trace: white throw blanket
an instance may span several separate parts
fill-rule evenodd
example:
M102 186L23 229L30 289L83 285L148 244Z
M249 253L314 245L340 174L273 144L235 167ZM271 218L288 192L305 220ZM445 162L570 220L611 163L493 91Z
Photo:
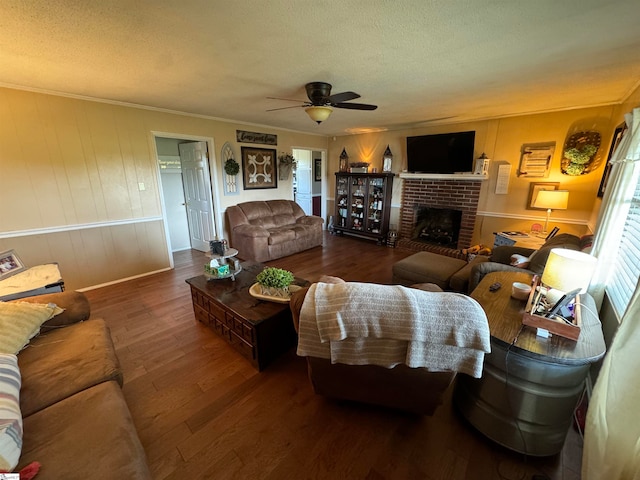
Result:
M481 377L484 354L490 352L490 339L487 318L481 306L473 299L461 294L445 292L430 292L404 287L350 282L335 284L316 283L312 285L306 295L300 314L298 355L331 359L332 363L342 363L354 365L372 364L391 368L399 364L405 364L412 368L423 367L431 371L453 371L465 373L477 378Z

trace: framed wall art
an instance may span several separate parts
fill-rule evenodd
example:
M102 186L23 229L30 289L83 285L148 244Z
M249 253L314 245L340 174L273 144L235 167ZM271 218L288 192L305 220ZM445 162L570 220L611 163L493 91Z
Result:
M609 163L615 150L620 142L623 135L627 129L627 125L624 122L615 129L608 155L604 169L602 178L599 187L597 195L598 197L602 198L604 195L608 181L611 168L611 164Z
M249 147L241 147L243 178L243 185L245 190L258 189L277 188L277 172L276 149L269 149Z
M545 183L531 183L527 205L526 209L541 210L546 210L546 209L532 206L536 199L539 191L544 190L557 190L560 184L555 182L549 182Z
M321 181L322 179L321 164L321 159L314 159L314 177L315 181Z
M0 253L0 280L7 278L10 276L20 272L26 270L26 268L14 250L11 250Z

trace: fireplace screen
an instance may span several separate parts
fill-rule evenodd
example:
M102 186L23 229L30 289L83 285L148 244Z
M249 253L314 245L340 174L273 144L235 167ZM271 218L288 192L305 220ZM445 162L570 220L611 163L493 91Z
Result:
M445 209L421 207L417 207L416 212L416 217L413 240L421 241L427 243L453 248L457 248L458 238L460 231L462 211L453 209Z

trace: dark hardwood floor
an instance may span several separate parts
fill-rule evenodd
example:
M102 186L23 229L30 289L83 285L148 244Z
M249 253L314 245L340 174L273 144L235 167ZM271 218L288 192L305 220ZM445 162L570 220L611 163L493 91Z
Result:
M535 475L546 475L552 479L579 480L582 445L579 435L572 430L561 454L546 458L527 458L492 443L466 423L452 408L450 388L444 404L429 418L363 405L332 401L313 394L303 358L296 357L294 348L260 373L213 332L195 321L187 278L201 274L206 257L198 251L177 252L173 270L86 292L92 304L92 316L107 320L125 374L124 392L155 479L426 479L528 479ZM376 245L372 241L326 235L324 245L268 264L291 270L295 275L314 282L321 274L335 275L350 281L391 282L391 265L413 252Z

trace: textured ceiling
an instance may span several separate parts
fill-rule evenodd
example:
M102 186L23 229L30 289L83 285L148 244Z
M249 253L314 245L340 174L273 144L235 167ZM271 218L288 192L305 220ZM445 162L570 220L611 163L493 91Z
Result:
M599 1L593 0L289 0L153 0L60 0L51 2L6 0L0 1L0 84L136 104L331 136L374 129L412 127L440 121L454 122L615 103L624 100L640 81L640 2L636 0ZM307 100L303 85L313 80L333 83L333 93L351 90L362 95L357 102L378 104L377 111L336 110L321 126L311 121L301 107L269 112L265 110L297 104L267 97Z

